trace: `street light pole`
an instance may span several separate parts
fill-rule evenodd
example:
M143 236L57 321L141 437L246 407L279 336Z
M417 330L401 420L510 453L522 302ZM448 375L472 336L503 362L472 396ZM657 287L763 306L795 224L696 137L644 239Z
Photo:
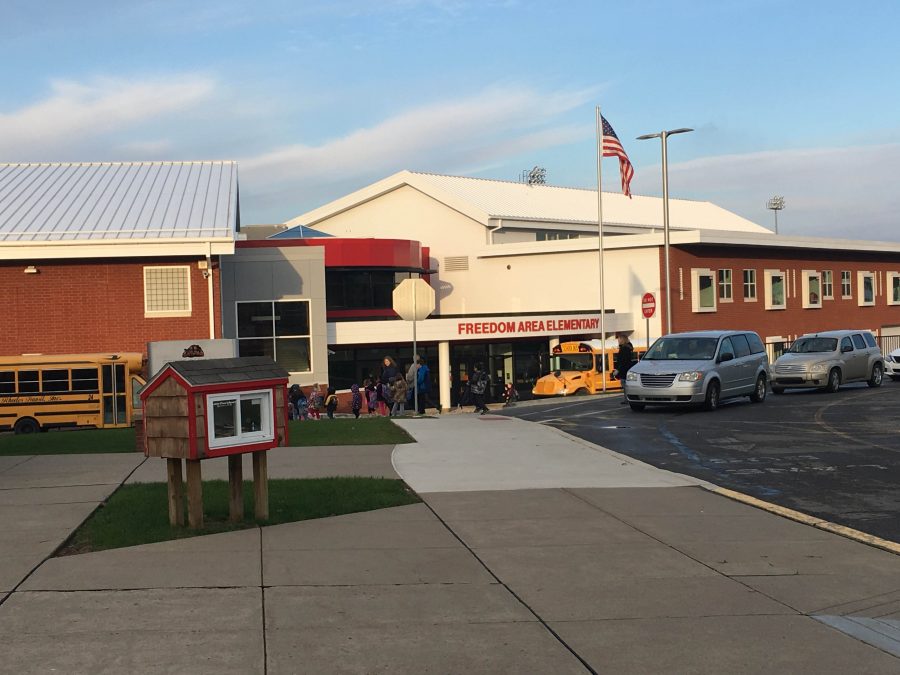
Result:
M779 211L785 208L785 200L783 196L778 196L776 195L767 201L766 207L773 211L775 220L775 234L778 235L778 211Z
M672 130L665 130L658 133L638 136L636 140L644 140L656 138L661 138L662 159L663 203L664 249L666 323L666 335L672 332L671 286L670 267L670 238L669 215L668 182L667 153L667 137L672 135L690 132L694 130L686 127Z

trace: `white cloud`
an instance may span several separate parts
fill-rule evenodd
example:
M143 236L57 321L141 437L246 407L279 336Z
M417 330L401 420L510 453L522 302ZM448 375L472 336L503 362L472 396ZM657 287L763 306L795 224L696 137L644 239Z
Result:
M210 97L216 88L213 80L202 76L188 76L141 80L100 79L87 83L68 81L55 81L47 98L12 112L0 113L0 156L9 161L26 161L38 159L62 159L73 148L85 147L89 141L154 120L160 117L189 109Z
M561 145L591 135L589 127L557 125L558 117L592 99L594 91L537 92L525 89L491 89L466 98L440 102L406 111L368 128L360 129L315 146L300 144L290 145L240 160L242 180L242 198L246 193L249 205L256 196L290 193L299 212L309 198L316 197L321 201L321 185L334 190L351 183L382 177L403 168L436 171L455 171L473 165L482 165L537 149Z
M670 194L712 201L766 226L772 227L772 214L764 208L766 200L776 194L785 196L786 208L779 214L779 231L788 234L900 241L900 192L896 187L896 177L900 168L900 143L878 145L784 150L735 155L726 155L670 164ZM659 194L660 165L639 169L634 186L643 193Z

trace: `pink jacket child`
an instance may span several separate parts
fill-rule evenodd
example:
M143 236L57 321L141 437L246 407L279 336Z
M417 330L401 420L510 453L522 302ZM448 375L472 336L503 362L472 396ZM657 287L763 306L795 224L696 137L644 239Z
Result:
M308 410L310 419L320 420L320 409L322 408L324 401L321 388L319 384L315 383L312 388L309 397L309 405Z

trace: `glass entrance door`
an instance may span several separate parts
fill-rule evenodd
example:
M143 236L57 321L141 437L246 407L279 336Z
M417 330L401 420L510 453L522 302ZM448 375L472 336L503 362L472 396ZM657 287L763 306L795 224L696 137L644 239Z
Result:
M129 422L127 418L126 364L110 364L102 366L103 426L126 426Z

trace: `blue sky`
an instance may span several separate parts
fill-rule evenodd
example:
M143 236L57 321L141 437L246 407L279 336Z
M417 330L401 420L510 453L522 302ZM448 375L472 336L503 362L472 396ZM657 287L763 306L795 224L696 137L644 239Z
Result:
M553 185L595 186L594 105L601 105L637 168L632 190L639 194L660 194L659 144L633 137L665 128L692 126L696 132L671 139L669 150L671 195L712 201L765 225L773 222L764 201L774 194L784 194L787 206L779 221L783 233L899 241L900 192L893 183L900 172L900 51L895 36L900 4L757 0L602 2L560 2L435 0L206 2L138 1L27 2L3 0L0 52L0 161L70 161L227 158L239 160L243 223L280 222L401 169L515 180L523 169L541 164ZM604 161L605 189L617 189L616 160Z

